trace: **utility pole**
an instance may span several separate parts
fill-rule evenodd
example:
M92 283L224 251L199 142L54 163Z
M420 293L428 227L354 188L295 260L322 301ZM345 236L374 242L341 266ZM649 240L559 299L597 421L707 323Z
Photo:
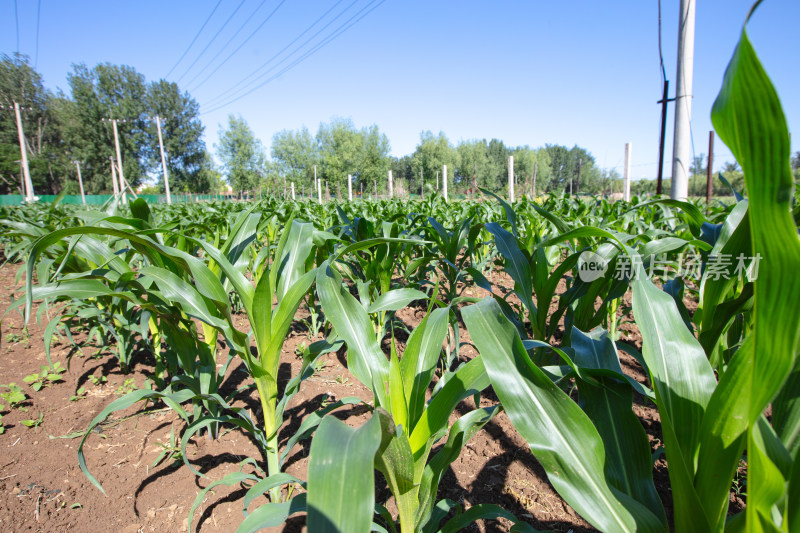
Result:
M442 185L443 195L445 202L449 202L448 194L448 190L447 169L447 165L443 165L442 176Z
M116 166L113 156L109 157L112 173L112 183L115 197L120 195L118 183L117 181Z
M388 179L389 197L393 199L393 185L392 170L388 170Z
M117 119L112 119L112 123L115 142L115 147L116 151L119 176L119 189L123 202L127 202L127 198L125 192L125 183L121 153L117 123Z
M680 10L679 25L675 107L675 126L673 148L673 161L671 199L685 200L688 195L688 178L690 165L691 145L691 109L693 70L694 36L695 32L695 0L680 0Z
M348 201L352 201L352 176L348 174L347 178L348 184Z
M657 177L657 186L656 195L662 195L663 169L665 147L666 127L668 104L669 101L673 101L668 98L669 81L664 79L662 100L657 103L662 104L661 123L661 129L659 149L659 161Z
M579 194L580 186L581 175L582 163L582 158L579 158L578 162L577 175L576 185L575 190L575 195Z
M630 201L630 177L631 165L632 147L632 143L628 142L625 146L624 180L623 199L626 201Z
M513 203L515 199L514 188L514 164L513 155L510 155L508 161L508 189L509 203Z
M706 199L707 207L710 203L713 191L713 170L714 148L715 133L712 129L709 133L709 148L707 168L707 180Z
M168 179L168 173L164 148L163 144L161 126L160 121L160 117L156 116L155 118L157 129L160 151L165 187L166 198L168 205L171 205L171 197L169 184Z
M21 159L23 175L23 187L25 194L25 201L31 203L35 199L29 167L26 144L21 117L20 108L18 104L14 101L14 107L20 147L21 153Z
M74 161L74 162L76 166L78 179L79 183L79 187L81 195L83 205L85 205L86 204L85 199L84 189L79 161Z

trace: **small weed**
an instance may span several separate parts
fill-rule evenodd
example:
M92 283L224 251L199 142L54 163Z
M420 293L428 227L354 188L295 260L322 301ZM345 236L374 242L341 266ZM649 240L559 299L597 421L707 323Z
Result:
M29 344L30 335L26 332L20 334L14 333L8 333L5 338L5 343L13 345L13 344L22 343Z
M76 391L75 395L70 396L69 400L75 402L79 401L80 400L85 397L86 394L85 387L81 387Z
M8 392L0 393L0 398L7 403L8 403L10 408L16 407L28 398L19 386L12 382L7 385L0 385L0 387L4 387L9 389Z
M182 461L182 455L179 438L178 440L175 435L174 426L171 430L169 443L156 443L163 448L159 455L150 466L152 469L164 460Z
M24 425L30 428L37 428L43 423L44 414L40 411L38 419L24 420L19 421Z
M102 375L98 377L92 374L88 376L88 379L96 386L101 386L107 382L107 377Z
M115 394L122 396L131 392L136 389L135 381L133 378L129 378L124 381L122 385L119 386L115 392Z
M67 370L62 367L60 362L56 362L51 368L45 365L41 366L41 372L28 375L23 378L24 382L29 383L32 388L36 391L40 390L44 387L59 381L63 381L63 377L59 376Z

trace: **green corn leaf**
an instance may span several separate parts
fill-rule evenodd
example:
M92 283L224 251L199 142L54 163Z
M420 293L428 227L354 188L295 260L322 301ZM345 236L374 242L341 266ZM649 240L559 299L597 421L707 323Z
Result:
M380 295L367 307L367 312L371 314L383 311L396 311L406 306L416 300L426 300L429 296L421 291L410 288L401 288L392 290Z
M497 303L491 298L480 303L464 308L462 314L472 339L484 359L493 386L515 428L529 444L534 455L547 472L550 481L562 497L583 517L598 529L606 531L666 531L666 526L655 514L632 498L610 486L604 474L605 454L603 443L597 431L586 414L537 367L531 362L514 326L505 318Z
M322 421L312 442L309 463L308 496L308 527L310 531L321 532L362 533L369 530L374 508L374 458L381 442L380 421L374 416L358 429L351 428L331 415Z

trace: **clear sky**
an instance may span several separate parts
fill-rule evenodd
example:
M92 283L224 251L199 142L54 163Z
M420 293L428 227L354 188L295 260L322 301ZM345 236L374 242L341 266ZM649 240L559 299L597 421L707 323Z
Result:
M658 51L658 0L442 1L398 0L156 0L126 1L0 0L0 53L27 53L49 88L69 91L66 79L75 62L92 66L102 62L131 65L149 81L164 78L176 82L199 102L206 140L211 151L229 114L241 115L268 149L274 132L306 126L314 134L320 124L338 116L352 119L357 127L376 124L390 139L392 156L413 153L422 130L443 131L454 144L463 139L498 138L510 146L552 143L588 148L600 167L622 169L625 142L633 142L633 178L656 177L662 83ZM696 155L708 152L709 113L752 0L697 0L692 129ZM781 97L791 131L800 126L800 69L796 68L800 49L800 0L765 0L748 27L750 36ZM667 77L675 87L679 0L662 0L662 46ZM673 109L670 105L665 176L670 176ZM715 167L733 159L729 151L717 141ZM796 134L792 150L800 149Z

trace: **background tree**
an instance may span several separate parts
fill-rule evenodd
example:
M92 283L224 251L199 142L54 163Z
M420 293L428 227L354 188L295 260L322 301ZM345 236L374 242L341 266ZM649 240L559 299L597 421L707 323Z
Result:
M448 165L448 174L454 173L458 167L458 152L450 143L445 134L441 132L435 137L431 131L423 131L420 135L420 142L417 146L412 157L412 168L415 179L411 192L419 195L420 187L420 170L422 172L426 190L435 188L437 171L439 174L439 186L441 190L441 173L443 165Z
M355 184L358 178L364 146L363 138L350 119L334 118L329 124L321 123L316 136L322 164L321 173L318 177L327 180L332 188L337 183L342 183L346 191L346 181L348 173L354 176L354 190L358 190Z
M285 176L287 180L295 182L298 189L302 186L310 190L313 185L313 165L319 161L319 154L316 141L307 128L303 128L297 131L283 130L273 135L270 152L278 173Z
M359 183L363 183L365 191L372 191L376 182L378 187L378 193L384 193L388 187L387 181L388 171L391 167L390 144L387 135L380 133L376 124L361 130L361 134L363 145L363 150L357 175Z
M265 175L265 153L262 143L255 135L245 120L240 116L229 115L227 130L220 127L219 138L219 144L215 146L217 156L221 161L229 183L235 191L253 190L259 186L261 178Z
M204 127L199 119L199 106L188 92L181 93L177 84L162 80L148 84L146 91L145 110L148 119L144 137L146 141L143 147L144 166L151 175L158 176L159 190L164 190L163 178L156 125L153 118L157 116L161 117L162 135L166 157L171 189L177 191L188 191L200 193L209 193L214 188L213 163L206 151L205 143L203 139Z
M4 193L20 193L22 172L20 164L21 156L15 114L12 105L16 102L22 109L21 116L25 136L32 182L36 193L53 193L61 190L62 181L55 177L64 175L64 158L59 156L59 138L49 106L54 95L45 89L40 74L31 67L27 56L16 54L12 56L4 54L0 58L0 106L4 106L0 111L0 190Z
M92 194L112 192L110 157L116 157L113 129L109 119L119 119L118 128L125 180L132 186L139 184L146 175L147 136L146 131L146 101L147 89L144 77L131 67L103 63L89 70L84 64L74 65L74 71L68 77L72 97L71 101L64 101L60 107L59 120L62 137L65 141L65 147L72 158L82 162L82 173L86 192Z

